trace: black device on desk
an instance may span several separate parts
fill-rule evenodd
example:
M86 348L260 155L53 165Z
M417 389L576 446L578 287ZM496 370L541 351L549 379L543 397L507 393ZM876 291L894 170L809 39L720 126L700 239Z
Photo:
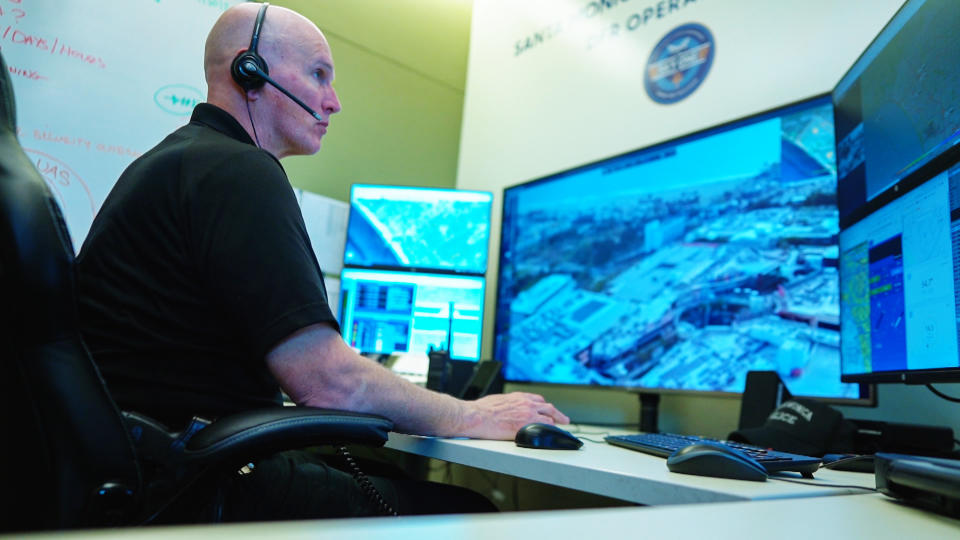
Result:
M960 517L960 460L914 456L900 454L878 453L876 457L876 486L880 492L913 505L919 506L955 517Z
M823 457L823 467L828 469L854 472L875 473L875 455L871 454L828 454Z
M501 363L494 360L482 360L476 363L469 379L460 392L458 398L465 400L475 400L486 395L490 390L500 371Z
M430 345L428 352L428 366L426 388L440 392L445 392L447 389L447 383L451 376L452 368L450 362L449 349L436 349Z
M820 467L820 460L816 458L772 450L737 442L718 440L697 436L663 433L645 433L639 434L612 436L604 437L607 443L657 456L668 458L668 468L689 474L709 476L732 477L725 471L732 470L746 462L745 458L753 461L768 474L785 471L799 472L808 477ZM742 479L756 479L753 474L742 467ZM740 461L739 464L722 464L723 459ZM696 448L684 451L689 445Z

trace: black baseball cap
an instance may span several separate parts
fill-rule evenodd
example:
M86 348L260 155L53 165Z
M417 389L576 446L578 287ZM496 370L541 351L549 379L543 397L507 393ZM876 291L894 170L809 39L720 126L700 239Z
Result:
M819 457L829 452L842 452L851 450L855 428L851 422L845 420L841 412L824 403L802 398L792 398L784 402L770 414L762 426L734 431L728 436L729 440L796 454Z

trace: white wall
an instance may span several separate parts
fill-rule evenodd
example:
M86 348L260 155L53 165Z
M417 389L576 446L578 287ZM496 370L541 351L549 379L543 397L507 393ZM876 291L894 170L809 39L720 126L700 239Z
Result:
M501 187L633 149L830 90L837 80L895 11L903 0L809 0L802 2L758 0L679 0L678 7L629 31L633 15L671 2L606 0L612 6L595 15L583 6L604 4L582 0L476 0L474 8L458 177L461 187ZM642 83L646 62L655 44L672 29L687 22L699 22L712 32L716 50L714 63L702 86L684 101L671 105L659 105L647 97ZM518 45L539 32L545 41L516 55ZM613 25L620 26L617 35L610 34Z
M491 190L495 195L486 316L483 357L491 357L502 191L505 187L829 91L835 83L900 6L903 0L806 0L802 2L759 0L605 0L474 0L457 188ZM687 98L671 105L658 104L646 95L643 78L647 60L658 41L677 26L692 22L702 24L712 33L715 49L713 64L702 85ZM734 427L739 406L730 398L698 398L667 396L662 403L664 428L722 435ZM922 402L932 423L948 423L960 431L957 409L920 388L884 388L880 391L880 410L844 409L849 416L921 422L914 407L903 407L904 402ZM628 421L634 418L637 398L621 392L533 387L556 400L580 419L596 421ZM944 388L960 395L960 384Z

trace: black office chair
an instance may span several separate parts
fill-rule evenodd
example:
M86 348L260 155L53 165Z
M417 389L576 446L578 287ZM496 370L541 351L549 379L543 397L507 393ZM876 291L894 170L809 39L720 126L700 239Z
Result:
M216 482L224 474L232 474L248 462L280 450L316 445L357 443L381 446L393 424L383 417L300 407L280 407L224 417L208 425L199 422L183 432L174 433L145 417L118 411L78 332L74 274L74 250L59 208L45 182L22 149L16 137L15 102L6 64L0 55L0 338L0 388L3 460L0 464L3 514L0 531L72 528L217 519L222 506Z

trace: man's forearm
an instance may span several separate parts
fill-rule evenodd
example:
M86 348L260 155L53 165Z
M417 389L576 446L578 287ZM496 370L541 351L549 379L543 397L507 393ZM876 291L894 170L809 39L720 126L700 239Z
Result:
M421 434L450 436L460 432L465 413L464 403L450 396L425 389L407 381L379 364L361 356L348 347L332 329L326 326L314 326L297 333L283 342L268 355L268 364L283 388L297 404L379 414L391 418L399 431Z
M398 431L428 435L454 436L462 432L466 408L464 403L448 395L428 390L398 376L388 369L370 360L360 357L356 359L348 359L343 362L347 375L342 380L344 384L335 397L346 409L379 414L389 417L395 422ZM346 387L347 381L363 381L352 388Z

